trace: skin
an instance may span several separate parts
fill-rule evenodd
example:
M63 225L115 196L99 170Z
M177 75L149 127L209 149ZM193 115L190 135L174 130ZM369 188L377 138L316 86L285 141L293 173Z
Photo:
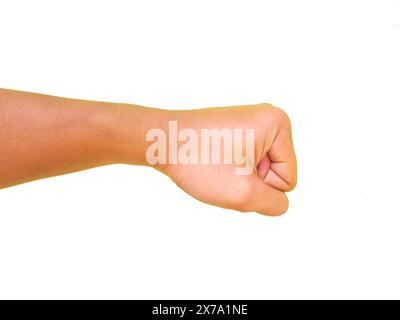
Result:
M198 132L203 128L231 128L254 129L255 136L254 163L253 173L249 175L235 175L236 164L229 165L225 164L155 164L154 168L170 177L180 188L200 201L225 208L246 212L253 211L268 215L280 215L289 208L286 193L296 186L297 174L296 159L292 141L291 128L288 116L280 109L268 104L188 110L182 111L158 109L126 104L78 100L4 89L0 89L0 189L38 179L50 177L110 164L121 163L136 165L149 165L146 159L146 150L153 142L146 141L146 135L149 129L161 128L168 134L168 120L176 120L179 128L192 128Z

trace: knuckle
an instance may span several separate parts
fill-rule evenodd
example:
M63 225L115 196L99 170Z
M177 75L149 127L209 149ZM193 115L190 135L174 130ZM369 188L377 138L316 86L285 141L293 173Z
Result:
M275 106L269 103L260 103L259 106L260 107L266 111L268 111L274 108L275 108Z
M290 119L286 112L282 109L278 107L273 107L271 110L271 111L277 119L278 119L284 124L288 124L286 125L290 126Z
M291 124L290 119L287 113L281 108L268 103L261 103L260 106L261 113L265 116L265 120L267 121L271 121L276 124L278 123L285 127L290 128Z

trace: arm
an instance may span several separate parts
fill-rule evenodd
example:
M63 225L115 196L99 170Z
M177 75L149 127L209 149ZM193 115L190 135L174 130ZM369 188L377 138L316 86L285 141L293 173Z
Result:
M284 192L292 190L296 182L296 163L291 139L290 124L287 117L281 110L268 105L249 106L181 111L170 111L125 104L77 100L10 90L0 89L0 188L6 187L34 180L115 163L124 163L142 165L149 165L146 153L151 142L145 140L150 129L158 128L167 133L167 141L171 143L168 121L173 120L179 123L179 127L192 128L192 131L200 134L202 128L255 128L254 173L244 176L235 175L233 165L192 163L187 164L177 163L153 164L155 168L170 176L181 188L199 200L222 207L245 211L256 211L273 215L283 213L287 208L287 199ZM177 149L183 144L182 140L177 142Z
M95 102L62 98L52 96L0 89L0 188L14 185L37 179L73 172L107 164L128 162L134 164L145 164L145 135L149 126L158 127L158 120L164 111L159 110L122 104Z

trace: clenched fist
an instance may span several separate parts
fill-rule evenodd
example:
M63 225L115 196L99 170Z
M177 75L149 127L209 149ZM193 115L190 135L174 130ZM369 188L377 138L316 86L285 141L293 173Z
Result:
M280 215L288 209L288 200L285 192L290 191L295 187L297 178L296 159L292 141L291 128L289 118L281 109L265 104L258 105L217 108L172 112L167 119L176 120L178 134L187 128L191 128L198 136L192 139L198 142L193 142L199 153L196 162L196 157L192 157L193 163L179 162L179 151L188 143L188 137L177 142L178 159L172 163L167 160L165 165L160 164L156 165L158 169L169 176L181 188L189 194L204 202L226 208L242 211L254 211L269 215ZM229 152L236 153L234 149L239 150L240 163L235 163L235 154L229 156ZM167 131L166 140L169 141L172 133ZM229 148L229 143L233 143L228 153L224 149ZM217 161L213 161L213 155L217 155ZM210 133L213 129L214 136L205 134ZM225 164L227 156L231 160ZM186 148L187 152L195 151ZM205 144L209 146L201 148ZM229 140L227 144L225 139Z

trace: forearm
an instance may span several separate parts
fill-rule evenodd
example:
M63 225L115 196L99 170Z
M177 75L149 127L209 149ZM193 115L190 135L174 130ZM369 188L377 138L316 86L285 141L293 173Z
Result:
M0 187L5 187L33 180L86 169L107 164L120 163L145 164L146 133L149 128L162 126L162 118L166 111L124 104L97 102L69 99L37 94L0 89Z

